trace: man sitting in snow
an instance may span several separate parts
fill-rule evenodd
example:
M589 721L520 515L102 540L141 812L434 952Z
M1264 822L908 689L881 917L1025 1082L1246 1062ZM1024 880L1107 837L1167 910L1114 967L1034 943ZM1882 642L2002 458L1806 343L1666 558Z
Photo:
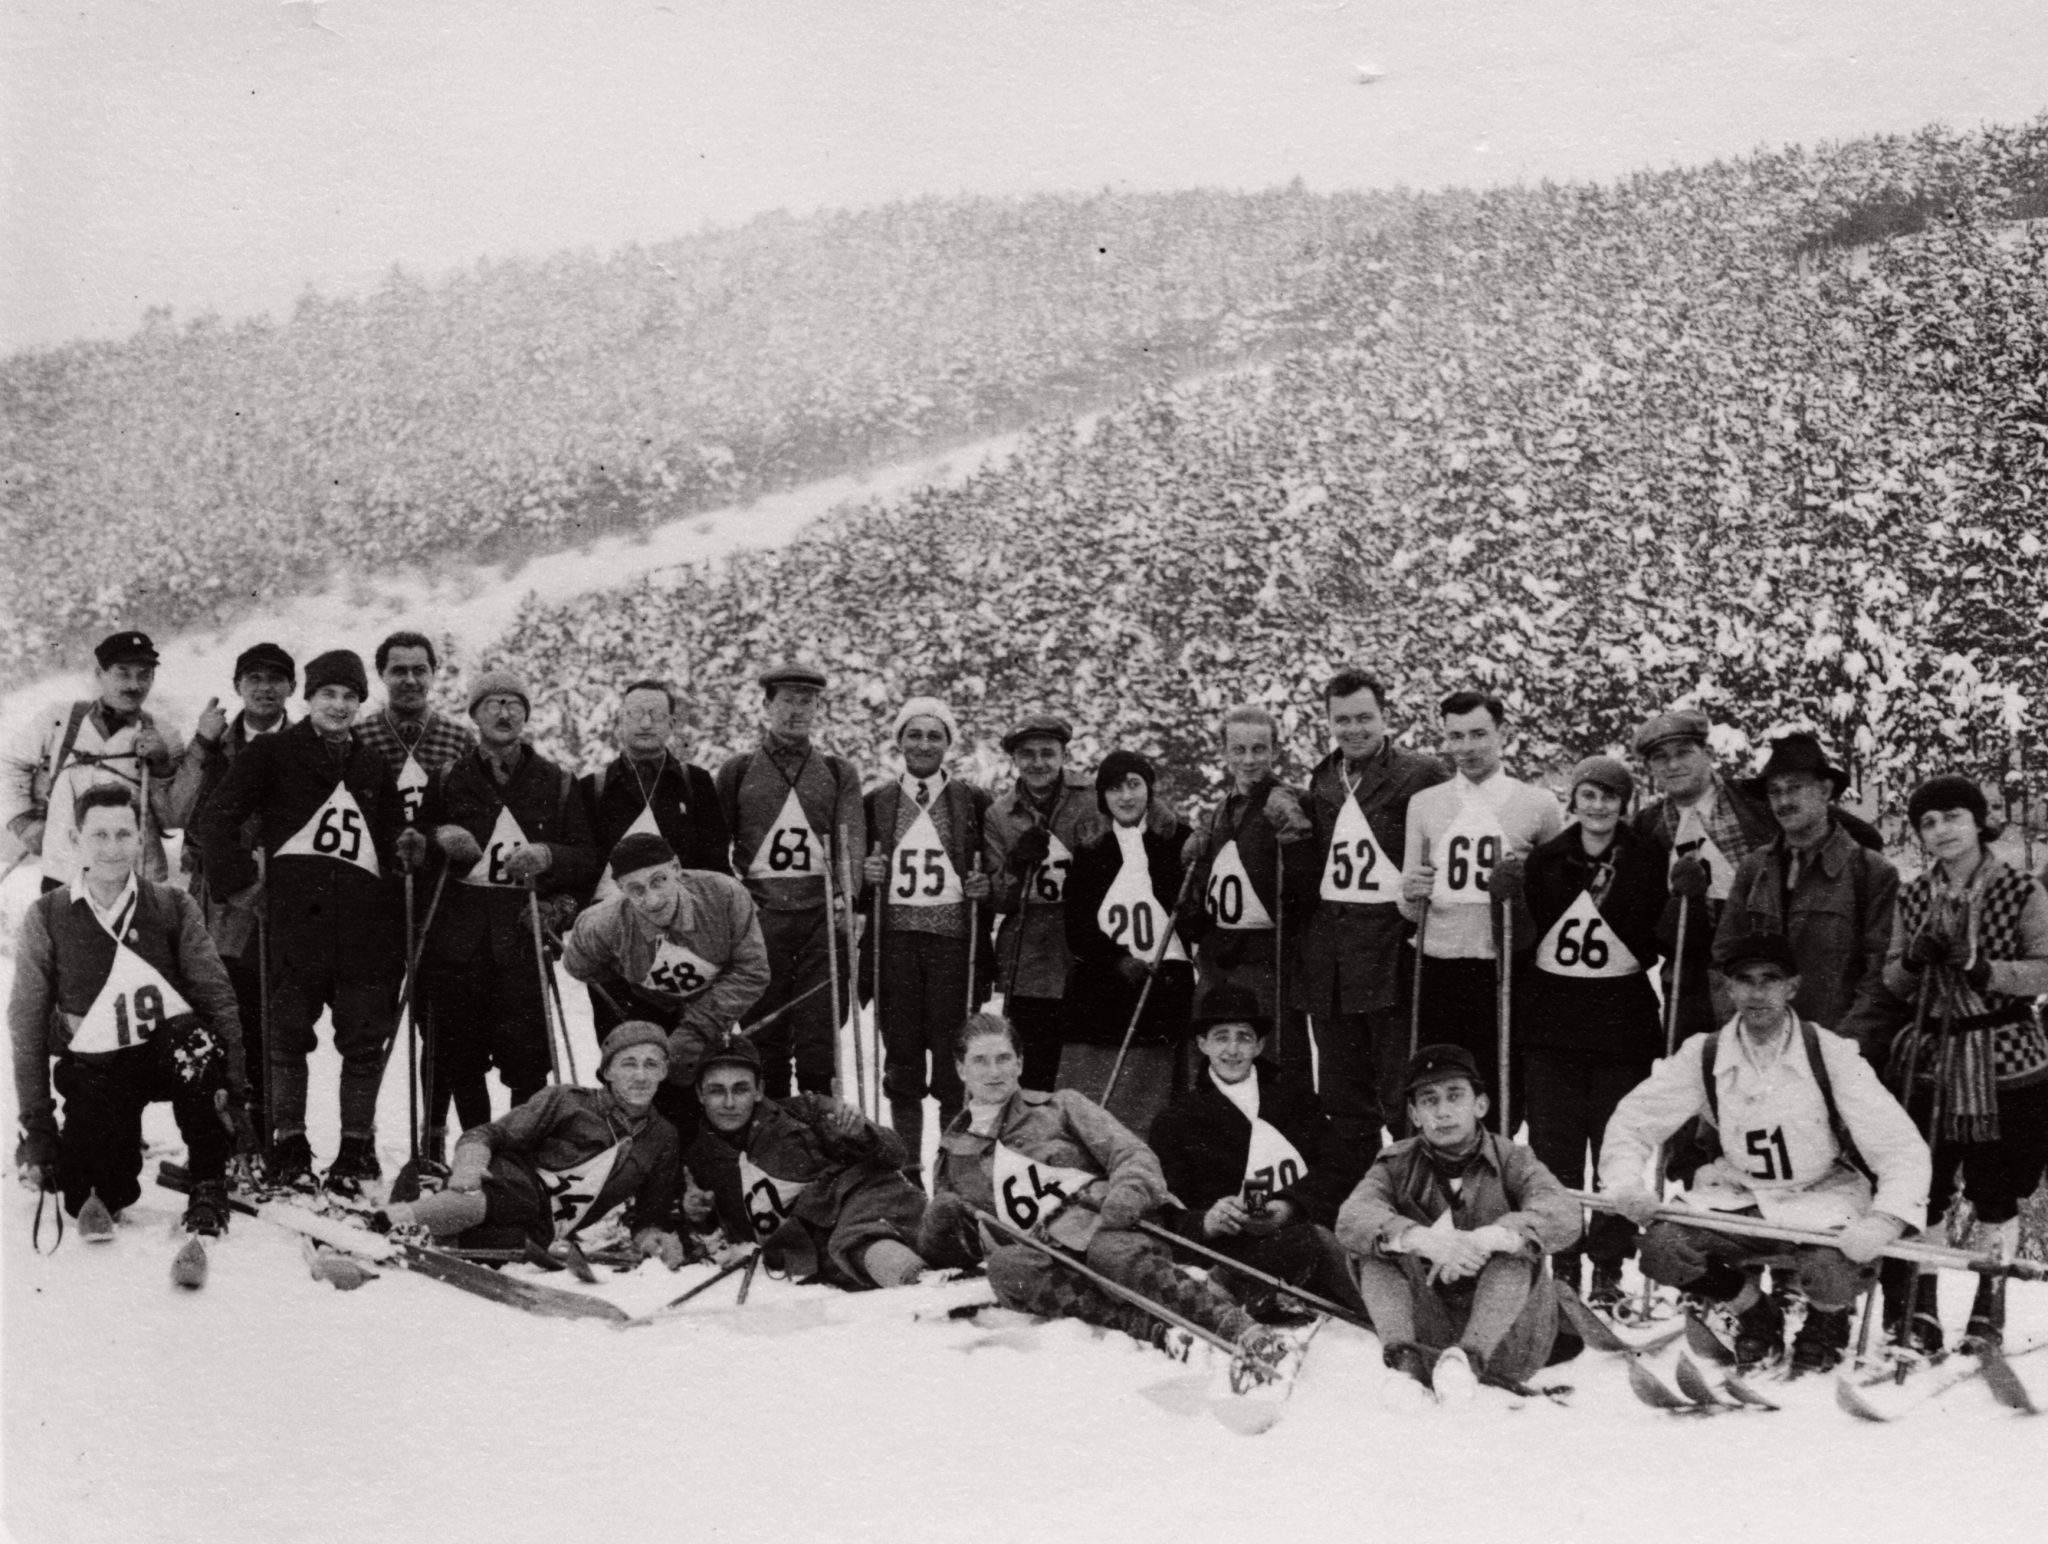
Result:
M1363 1166L1340 1141L1307 1079L1263 1060L1274 1028L1249 989L1227 984L1211 989L1194 1024L1206 1071L1155 1120L1149 1139L1171 1194L1163 1221L1175 1231L1270 1275L1277 1275L1365 1314L1348 1260L1328 1229ZM1236 1292L1238 1279L1223 1271L1222 1284Z
M1469 1401L1478 1382L1515 1385L1552 1361L1559 1344L1557 1288L1542 1271L1544 1256L1576 1244L1583 1228L1580 1208L1529 1149L1483 1128L1490 1106L1475 1060L1463 1046L1440 1044L1422 1047L1409 1062L1405 1079L1408 1118L1415 1135L1385 1150L1340 1210L1336 1231L1341 1243L1359 1257L1360 1287L1395 1377L1389 1398L1407 1403L1428 1387L1442 1404Z
M687 1150L686 1219L699 1230L720 1224L729 1240L758 1240L769 1268L799 1280L819 1279L850 1289L907 1285L920 1277L925 1264L912 1247L927 1200L900 1172L909 1158L900 1137L827 1096L805 1093L780 1101L764 1098L761 1054L744 1034L734 1033L707 1052L697 1067L697 1085L705 1124Z
M673 1126L653 1108L654 1095L668 1072L667 1038L657 1025L632 1020L618 1025L603 1041L598 1074L603 1087L552 1084L504 1116L461 1134L445 1189L408 1203L392 1203L372 1221L383 1230L409 1229L476 1247L548 1246L587 1227L621 1204L636 1247L674 1267L684 1262L684 1246L670 1225L681 1180L680 1146Z
M1660 1202L1644 1181L1653 1149L1696 1116L1719 1133L1720 1155L1699 1169L1686 1199L1696 1207L1802 1226L1842 1228L1836 1246L1797 1248L1660 1222L1643 1237L1641 1263L1647 1277L1723 1303L1736 1318L1738 1362L1755 1366L1782 1353L1784 1322L1780 1307L1759 1288L1760 1261L1783 1264L1788 1255L1810 1306L1792 1348L1796 1367L1823 1371L1835 1365L1848 1342L1850 1304L1876 1276L1874 1263L1883 1247L1925 1223L1932 1164L1926 1142L1852 1042L1800 1019L1790 1006L1801 985L1791 943L1781 934L1756 933L1732 940L1722 965L1737 1017L1716 1033L1692 1037L1622 1101L1607 1125L1599 1165L1601 1182L1619 1208L1640 1226L1652 1222Z

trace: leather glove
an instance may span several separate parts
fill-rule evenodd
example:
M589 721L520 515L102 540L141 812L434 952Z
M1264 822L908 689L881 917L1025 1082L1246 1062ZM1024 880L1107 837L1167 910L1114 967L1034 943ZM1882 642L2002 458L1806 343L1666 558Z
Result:
M1991 962L1980 955L1965 968L1963 973L1966 981L1972 990L1981 994L1989 988L1991 979Z
M1127 1230L1134 1229L1143 1216L1146 1207L1141 1194L1129 1187L1113 1188L1105 1195L1098 1212L1102 1225L1109 1228Z
M1609 1192L1608 1197L1622 1214L1639 1227L1648 1226L1655 1218L1655 1214L1661 1203L1655 1194L1642 1185L1627 1185Z
M1116 968L1120 977L1127 986L1137 989L1142 987L1149 974L1147 963L1127 954L1116 961Z
M1007 865L1009 872L1020 880L1028 879L1031 873L1046 862L1050 853L1050 834L1044 827L1033 827L1018 838L1009 855Z
M1269 793L1265 806L1266 819L1273 826L1277 838L1283 845L1291 845L1313 836L1313 824L1294 790L1277 785Z
M878 852L870 855L863 860L862 877L864 885L870 888L879 888L889 881L889 858Z
M1916 972L1922 971L1930 966L1960 963L1955 942L1947 934L1925 928L1910 940L1903 959L1908 968Z
M480 1189L490 1161L490 1150L480 1142L458 1143L455 1151L447 1188L459 1192L474 1192Z
M551 849L545 843L528 843L514 850L505 860L505 873L516 882L524 883L535 879L553 865Z
M1525 855L1512 854L1501 857L1492 870L1489 881L1489 894L1503 905L1511 904L1524 896L1527 860Z
M482 859L482 849L480 843L468 830L458 825L448 824L438 828L434 834L434 840L453 868L460 872L466 872Z
M1689 854L1676 859L1671 866L1668 877L1668 887L1670 895L1680 898L1698 899L1709 895L1711 876L1707 865L1700 859Z
M1855 1264L1865 1264L1877 1258L1882 1250L1903 1235L1905 1225L1901 1220L1880 1212L1872 1212L1847 1224L1841 1229L1836 1246L1845 1257Z
M402 872L415 872L423 866L427 855L427 842L425 836L415 828L408 827L400 832L394 843L394 852L397 863Z
M579 906L575 896L567 894L558 894L544 899L541 903L543 923L557 935L565 935L571 928L578 914Z

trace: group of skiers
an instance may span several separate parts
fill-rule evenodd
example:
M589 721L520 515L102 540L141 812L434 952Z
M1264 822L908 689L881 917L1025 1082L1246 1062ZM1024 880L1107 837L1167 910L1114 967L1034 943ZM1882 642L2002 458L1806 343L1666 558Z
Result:
M710 773L676 754L676 691L648 678L621 693L616 760L579 778L528 743L529 690L508 671L474 676L465 725L429 705L439 660L423 634L395 632L375 651L380 707L358 656L254 646L236 661L237 714L210 702L187 745L148 713L156 649L130 631L99 645L97 700L53 707L0 760L0 818L42 860L45 892L23 922L10 1015L22 1132L17 1167L92 1232L139 1196L142 1106L169 1098L190 1150L190 1228L220 1232L236 1155L269 1187L368 1195L386 1225L443 1238L556 1240L621 1206L638 1247L676 1263L703 1237L758 1244L781 1268L854 1288L905 1283L929 1265L984 1265L1002 1302L1116 1326L1164 1344L1205 1332L1270 1370L1292 1354L1282 1324L1306 1297L1373 1322L1391 1365L1451 1396L1476 1380L1516 1382L1575 1344L1559 1327L1560 1292L1612 1307L1639 1234L1644 1274L1729 1310L1745 1360L1782 1354L1788 1284L1807 1302L1790 1354L1800 1366L1832 1366L1883 1249L1960 1195L2007 1252L2048 1160L2048 893L1996 855L1986 796L1964 776L1928 778L1907 805L1925 866L1903 886L1870 827L1838 804L1849 780L1812 734L1784 734L1751 780L1718 766L1705 714L1685 708L1650 715L1631 746L1657 796L1616 756L1588 755L1555 794L1504 771L1502 702L1459 690L1438 705L1442 759L1397 747L1382 683L1347 667L1321 690L1333 748L1298 788L1279 778L1277 721L1250 704L1222 715L1223 799L1193 825L1168 807L1147 757L1113 749L1088 778L1068 765L1069 722L1033 713L1002 734L1017 780L996 799L948 771L962 731L945 701L915 696L893 718L903 769L871 786L813 734L831 683L808 663L764 670L762 741ZM408 1169L379 1197L375 1102L402 1025L418 1025L423 1099ZM1667 1171L1698 1208L1841 1228L1835 1243L1787 1258L1659 1210ZM339 1148L317 1178L305 1128L307 1058L323 1011L342 1061ZM1934 1277L1887 1264L1884 1303L1892 1336L1923 1352L1939 1344ZM555 960L587 988L603 1047L596 1088L578 1087L556 989ZM1983 1278L1968 1333L2002 1333L2001 1277ZM1611 1208L1586 1232L1574 1196L1591 1157ZM184 886L168 883L163 832L184 829ZM874 1003L873 1088L856 1000ZM1176 1267L1176 1250L1219 1267L1202 1281ZM511 1101L495 1120L485 1075L494 1068Z

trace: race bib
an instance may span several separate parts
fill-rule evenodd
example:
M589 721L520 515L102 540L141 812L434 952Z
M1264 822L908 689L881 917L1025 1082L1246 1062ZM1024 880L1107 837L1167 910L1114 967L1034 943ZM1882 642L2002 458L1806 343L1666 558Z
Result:
M766 1239L780 1227L808 1186L809 1182L777 1179L756 1166L744 1152L740 1157L739 1168L744 1208L757 1239Z
M416 823L429 781L429 775L409 750L396 780L402 803L403 821L409 825Z
M928 808L920 811L896 847L892 858L887 894L892 905L926 907L963 903L965 898L962 882L944 846Z
M1065 1203L1101 1177L1090 1172L1033 1160L998 1141L994 1146L992 1178L996 1203L999 1213L1015 1227L1028 1230L1054 1215Z
M1747 1125L1723 1136L1723 1151L1727 1160L1741 1169L1753 1189L1774 1189L1803 1187L1824 1176L1833 1166L1840 1152L1825 1119L1821 1120L1789 1120L1768 1125Z
M1262 1118L1254 1118L1244 1177L1244 1182L1263 1181L1271 1192L1277 1192L1298 1183L1307 1173L1307 1164L1293 1144L1276 1128Z
M1056 833L1048 832L1048 850L1046 858L1029 877L1025 900L1027 905L1057 905L1063 903L1065 886L1073 856L1072 851Z
M1357 799L1348 792L1334 825L1320 891L1323 900L1353 904L1390 904L1398 900L1400 873L1376 839Z
M1236 839L1225 843L1212 862L1205 900L1207 910L1219 927L1229 930L1272 930L1273 919L1258 896L1244 867Z
M186 1000L156 968L124 944L117 943L115 958L107 979L73 1031L69 1049L84 1053L111 1052L144 1042L174 1018L192 1012Z
M749 866L748 877L756 879L795 879L823 877L826 854L822 840L812 827L792 787L775 822L757 849Z
M548 1196L555 1237L559 1239L574 1234L591 1218L593 1207L623 1149L624 1143L615 1143L579 1165L560 1171L540 1170L540 1176Z
M694 996L707 988L721 972L721 967L710 963L689 949L663 937L640 985L648 989L684 998Z
M1611 929L1587 892L1582 892L1539 943L1535 961L1537 968L1551 975L1581 979L1615 978L1641 973L1643 966Z
M505 867L511 854L527 844L525 836L509 807L501 807L488 841L484 845L482 857L462 879L462 883L482 887L507 888L525 888L512 878Z
M1105 937L1137 959L1152 961L1163 935L1167 945L1162 960L1187 961L1187 955L1177 935L1167 931L1170 919L1164 906L1154 897L1149 874L1141 852L1136 859L1128 855L1099 907L1096 921Z
M1707 868L1709 876L1709 899L1725 901L1732 892L1735 866L1712 839L1697 808L1687 809L1681 818L1675 835L1671 861L1674 866L1681 857L1697 857Z
M645 834L659 837L661 835L650 805L644 805L642 811L622 834L619 840L623 841L628 836ZM619 893L619 887L612 873L609 856L593 896L593 903L607 899Z
M302 829L278 848L276 856L306 856L332 859L357 868L374 877L382 874L364 815L345 782L338 782L326 801Z
M1432 903L1473 904L1489 900L1490 876L1504 849L1504 833L1495 812L1483 802L1468 801L1441 836L1433 853L1436 874Z

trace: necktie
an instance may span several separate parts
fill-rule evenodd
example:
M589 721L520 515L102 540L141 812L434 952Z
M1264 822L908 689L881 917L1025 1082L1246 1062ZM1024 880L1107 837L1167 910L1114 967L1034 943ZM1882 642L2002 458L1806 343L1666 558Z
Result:
M917 802L920 808L928 807L929 802L929 784L925 781L920 779L917 790Z

